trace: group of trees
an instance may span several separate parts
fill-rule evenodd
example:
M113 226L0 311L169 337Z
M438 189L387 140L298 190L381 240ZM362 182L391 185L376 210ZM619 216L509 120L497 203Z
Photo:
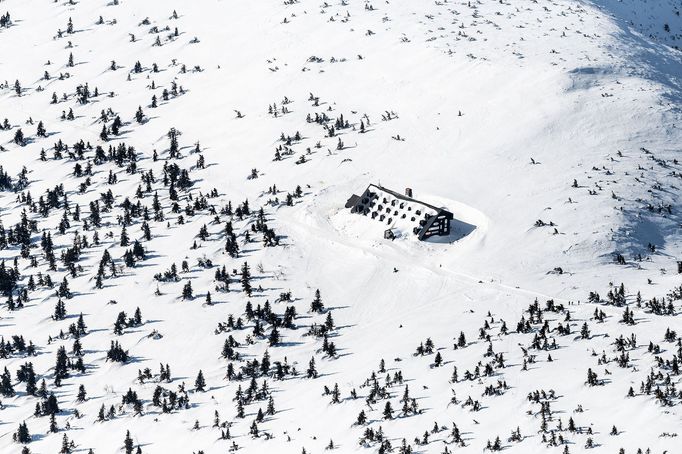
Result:
M12 22L11 17L9 12L4 13L6 14L0 15L0 27L3 28L7 28L11 26Z
M20 275L17 260L11 268L0 262L0 288L8 299L8 307L13 310L22 309L33 293L52 288L56 279L53 320L60 323L68 317L67 300L78 296L70 281L94 269L94 288L103 289L106 282L126 275L120 261L130 270L148 254L148 242L153 240L150 225L163 222L170 226L169 217L183 225L185 219L198 215L227 216L224 240L227 257L238 258L241 254L241 245L252 242L255 235L261 235L263 247L279 246L280 238L270 226L264 208L252 210L247 199L233 210L231 201L218 210L210 199L218 197L218 191L214 189L207 194L192 192L194 172L205 167L198 143L194 152L199 154L196 167L181 168L176 161L184 160L179 143L180 132L172 127L168 134L170 144L160 172L138 168L139 154L134 148L125 144L92 144L81 139L69 146L58 139L52 148L51 157L44 147L40 152L40 162L67 160L73 162L73 176L77 180L75 190L60 184L36 198L28 190L20 193L17 200L25 209L21 221L7 231L0 225L0 249L20 246L24 258L34 268L46 265L47 270L26 276ZM59 340L72 337L73 349L58 346L54 374L54 386L61 386L63 381L76 378L87 369L81 338L87 334L81 313L77 323L72 323L68 334L60 333ZM278 347L284 334L280 330L294 327L295 309L290 305L283 315L276 315L266 303L266 308L250 310L247 319L253 322L253 339L262 339L272 347ZM230 353L227 378L231 380L273 376L279 379L298 374L285 360L271 363L267 353L262 360L240 365L238 370L233 366L241 361L238 355ZM20 375L31 395L44 395L45 400L36 415L52 417L52 432L58 431L55 417L59 412L54 394L47 392L45 379L39 390L36 383L40 376L28 362ZM239 404L246 405L264 399L267 403L266 409L260 409L250 432L256 437L263 433L256 426L275 413L273 397L264 381L262 388L249 387ZM102 110L100 139L105 143L119 134L124 123L120 116L109 110ZM187 408L189 400L186 394L163 390L152 399L166 411ZM124 336L127 328L142 326L141 310L137 308L132 318L121 310L113 323L113 335ZM121 171L130 176L140 175L141 181L134 197L116 194ZM245 297L264 290L252 286L251 266L245 260L237 276ZM3 190L17 190L28 186L25 169L15 181L0 167L0 184ZM107 361L127 363L131 356L118 340L112 340L106 355ZM79 104L87 104L93 95L86 84L78 86L73 97ZM113 226L113 218L119 228L117 244L111 244L112 232L106 234L107 247L102 247L101 228ZM78 201L94 186L109 186L100 196L83 205ZM224 284L223 291L229 290L230 276L224 266L216 268L216 281ZM84 266L91 249L101 249L99 265L92 268ZM5 371L2 392L7 395L15 394L10 372ZM124 400L140 415L143 410L142 399L125 395ZM22 445L31 441L25 423L17 432L15 440ZM205 224L197 238L202 241L220 240L220 235L210 234ZM180 278L174 264L159 282L172 282ZM195 292L189 279L183 286L182 298L192 300ZM195 390L200 393L207 388L203 372L199 371L195 383ZM17 128L14 141L20 146L28 143L21 130ZM80 384L76 402L84 402L88 398L84 386ZM46 126L40 121L36 135L39 139L47 137ZM61 216L55 229L50 226L51 215L56 211ZM99 420L104 421L113 416L113 407L109 411L101 410ZM158 376L160 380L171 380L167 365ZM134 116L138 124L145 121L141 106ZM200 268L209 269L214 267L210 260L198 262ZM67 108L63 119L75 119L73 108ZM64 441L63 452L74 449L73 441ZM9 356L16 349L3 341ZM102 183L94 179L98 173L107 175ZM182 273L190 272L190 266L183 260ZM73 236L72 244L64 246L67 234ZM230 326L235 329L251 328L240 323ZM42 239L36 245L35 234L42 230ZM17 83L15 88L18 95L23 95L23 88ZM152 163L159 162L159 156L154 152ZM67 32L72 34L73 24L70 20ZM207 303L211 300L210 292L206 292ZM32 345L23 350L33 351ZM321 303L319 291L316 300ZM20 284L27 279L29 285Z

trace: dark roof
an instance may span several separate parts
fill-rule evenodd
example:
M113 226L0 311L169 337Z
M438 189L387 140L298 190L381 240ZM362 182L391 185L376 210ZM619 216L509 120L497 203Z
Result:
M379 185L369 184L368 188L369 187L374 187L381 191L388 193L397 198L406 201L418 203L436 211L439 214L445 214L450 220L453 217L452 213L443 208L437 207L421 201L383 187Z
M423 220L419 221L419 225L415 226L413 232L417 234L420 240L424 239L427 232L436 221L440 222L444 217L448 222L455 218L453 214L444 208L440 208L388 189L376 184L369 184L363 193L381 192L411 204L415 204L420 205L434 212L434 214L426 213ZM351 208L351 212L355 212L357 206L362 206L362 196L353 194L346 203L346 208ZM385 238L388 233L392 231L390 227L385 233ZM373 197L379 197L376 193ZM366 215L366 211L361 213Z
M360 196L353 194L348 200L345 205L345 208L351 208L355 206L360 199Z

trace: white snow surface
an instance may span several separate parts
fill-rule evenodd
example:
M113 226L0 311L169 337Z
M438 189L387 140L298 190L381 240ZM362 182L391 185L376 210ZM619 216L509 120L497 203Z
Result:
M30 185L18 192L0 191L0 219L7 230L20 221L22 209L40 225L33 237L35 268L15 244L0 251L8 268L18 256L19 292L37 272L50 273L56 288L38 287L20 310L0 309L0 336L20 335L37 346L36 357L17 352L0 361L11 373L16 394L0 398L0 453L20 453L23 446L11 438L24 420L31 434L31 453L59 453L64 433L76 445L74 452L121 453L126 430L144 453L225 453L235 442L244 453L322 453L332 441L337 452L378 452L379 444L358 442L367 428L381 429L398 453L403 439L418 453L481 452L499 435L504 451L515 453L624 452L680 453L681 395L668 407L639 387L651 372L663 374L654 385L664 388L665 362L680 354L678 343L663 340L667 328L682 333L681 315L654 315L645 302L663 298L682 283L676 262L682 259L680 132L682 57L675 46L682 37L681 3L670 0L331 1L157 0L83 1L3 0L0 13L10 12L13 24L0 33L0 122L7 116L12 129L0 131L0 166L14 178L26 166ZM413 188L416 198L454 212L454 237L420 242L409 236L385 241L382 226L343 208L350 194L360 194L372 182L393 189ZM236 349L245 360L260 359L267 349L272 360L295 365L299 375L267 380L277 411L259 423L260 437L251 437L248 429L267 400L245 404L245 418L236 417L235 391L248 388L250 380L227 380L222 348L228 334L242 344ZM148 256L134 267L124 266L119 215L126 196L134 203L141 173L153 170L157 180L139 201L150 208L157 190L167 219L149 222L153 239L143 242L140 217L126 228L132 240L140 240ZM58 233L63 207L43 217L17 198L23 190L36 199L63 183L72 211L78 203L83 220L90 214L89 204L111 188L115 208L102 215L98 246L91 243L95 229L73 219L65 234ZM255 216L232 220L241 250L237 258L225 254L225 214L185 213L185 207L215 188L219 195L207 200L218 209L248 200L254 213L262 206L269 224L280 237L280 246L263 247L261 233L249 232ZM130 145L138 152L137 174L109 162L93 166L92 184L82 192L73 166L93 161L94 151L86 150L84 159L53 159L53 145L60 140L71 147L81 139L95 146ZM268 347L267 335L248 345L254 322L244 319L245 302L263 306L267 299L280 317L288 304L297 307L296 329L280 328L282 343ZM536 298L542 308L549 299L570 311L571 334L563 337L554 329L567 321L565 313L545 312L557 349L537 350L529 347L543 323L528 333L517 333L517 322ZM49 432L49 417L33 415L40 398L27 395L15 372L28 360L59 401L58 433ZM81 312L89 331L82 338L86 373L71 371L58 388L54 383L55 355L61 345L74 358L68 329ZM192 188L179 192L180 213L172 213L162 166L173 163L191 171ZM150 402L157 383L174 392L183 382L190 399L189 408L164 413ZM625 306L588 301L589 291L605 296L623 283L636 324L620 323ZM406 382L388 387L389 397L368 405L366 381L376 372L380 384L399 370ZM89 239L73 278L60 258L77 231ZM339 350L333 359L322 353L322 339L306 334L312 323L323 324L330 312L336 325L329 338ZM535 390L555 391L544 443L539 406L527 398ZM506 360L492 375L465 381L463 373L486 366L488 344ZM65 320L53 320L57 286L66 275L72 292ZM124 122L119 135L102 141L100 111L111 108ZM346 118L352 126L331 137L306 114ZM121 271L97 290L95 278L105 248ZM112 329L119 311L131 316L139 306L144 322L115 336ZM637 335L628 367L618 367L615 339ZM44 228L52 233L58 270L50 272L39 243ZM172 383L139 382L138 369L158 374L160 362L171 366ZM292 136L298 131L302 137L280 161L272 160L281 135ZM238 270L247 261L257 288L250 298L241 290ZM132 356L126 364L107 361L107 350L114 339ZM405 384L418 403L420 414L400 416ZM180 130L181 159L169 158L167 131ZM245 329L215 334L230 313L245 320ZM100 92L86 104L76 102L75 87L86 83ZM224 266L231 276L229 292L216 291L215 269ZM141 416L120 400L130 387L143 402ZM433 368L435 354L414 355L429 337L445 363ZM153 275L177 264L180 281L158 283ZM230 426L231 440L222 440L213 423L215 410ZM320 290L327 313L309 312L316 288ZM286 98L288 113L269 115L267 107ZM100 406L116 407L116 417L97 422ZM174 82L185 91L164 101L161 93ZM338 404L322 391L337 383L342 396ZM501 395L483 396L486 386L508 385ZM466 445L452 444L452 423L457 424ZM319 377L305 378L310 357L315 357ZM284 200L299 184L304 194L287 207ZM206 392L193 389L199 369L206 378ZM191 280L195 298L182 300L182 287ZM29 141L22 147L12 141L20 127ZM586 385L588 367L604 384ZM388 421L382 415L387 400L397 415ZM196 169L198 141L207 166ZM361 409L368 415L366 427L354 424ZM35 135L37 122L43 121L49 137ZM86 386L87 400L77 403L78 385ZM481 403L480 411L463 405L469 397ZM204 223L210 236L203 242L196 234ZM436 423L444 428L417 444ZM134 120L138 105L145 111L145 123ZM523 438L518 442L507 439L518 426ZM454 350L461 331L469 345ZM566 431L571 416L582 433ZM549 446L552 431L566 443ZM674 314L682 314L682 301L673 298ZM582 340L579 331L587 321L591 334ZM203 257L212 260L213 269L196 265ZM662 346L659 354L648 352L649 341ZM490 343L478 335L487 321ZM593 318L596 308L607 314L602 323ZM293 303L275 301L291 290ZM118 176L117 184L107 183L110 170ZM59 118L73 108L74 120ZM75 33L65 33L71 17ZM456 365L460 381L450 381ZM510 333L499 332L504 319ZM679 374L669 377L679 388Z

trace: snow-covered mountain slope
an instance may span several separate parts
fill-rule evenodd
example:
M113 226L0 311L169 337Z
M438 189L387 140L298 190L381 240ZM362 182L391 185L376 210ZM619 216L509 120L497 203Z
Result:
M482 452L487 449L515 452L679 452L682 270L681 202L679 1L355 1L75 1L3 0L0 11L0 92L0 195L1 372L0 449L7 453L107 452L183 453L260 452ZM384 240L384 224L349 212L344 203L372 182L399 191L412 187L416 198L453 212L453 235L421 242L408 235Z

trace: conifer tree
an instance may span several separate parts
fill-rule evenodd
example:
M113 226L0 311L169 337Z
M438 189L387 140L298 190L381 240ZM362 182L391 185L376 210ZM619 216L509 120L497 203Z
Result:
M55 413L51 413L53 414L50 414L49 431L49 432L53 433L57 433L59 429L57 424L56 422L56 418Z
M192 299L193 297L193 292L191 284L191 281L187 281L183 288L182 294L182 298L183 300Z
M56 362L54 370L55 380L60 380L68 377L68 358L66 352L65 346L59 346L57 353Z
M141 107L140 105L137 110L135 116L137 122L139 123L143 123L144 118L144 114Z
M36 375L33 368L32 363L27 363L26 376L26 394L30 396L35 394L37 390L36 381Z
M59 298L56 304L54 313L53 318L55 320L62 320L65 318L66 314L65 304L61 298Z
M40 137L47 137L47 134L44 125L42 121L39 121L37 128L36 135Z
M466 347L466 345L467 345L465 336L463 332L460 332L459 339L458 337L457 347L460 348Z
M134 444L129 431L127 429L124 441L124 449L126 454L132 454L133 450L133 446Z
M268 401L267 410L266 410L268 415L274 415L276 411L275 410L274 401L272 395L270 395Z
M279 331L276 326L273 326L269 336L269 345L272 346L276 346L280 341L280 336Z
M85 388L83 384L82 383L79 387L79 390L77 396L77 401L80 402L84 402L86 398L86 392Z
M120 246L125 247L129 246L129 237L127 233L127 230L125 225L123 225L120 236Z
M66 433L63 435L62 442L62 446L60 452L60 454L71 454L72 450L71 449L69 440Z
M139 307L137 307L134 313L133 320L134 325L137 326L141 325L142 323L142 318L141 311Z
M334 330L332 329L335 327L331 312L328 312L327 315L325 322L325 326L328 331Z
M51 415L59 413L60 411L57 400L54 393L50 393L46 400L44 404L44 409L43 413L47 415Z
M22 423L20 423L17 431L14 435L14 439L17 443L26 444L31 442L31 437L25 421Z
M308 378L317 378L318 374L318 373L315 366L315 360L312 356L306 373Z
M393 410L389 400L388 402L387 400L383 413L384 419L389 419L387 420L393 419Z
M21 128L18 128L15 133L14 138L13 140L16 145L22 146L26 145L26 141L23 133Z
M442 357L440 353L441 352L437 352L434 359L434 366L436 367L440 367L442 364Z
M324 305L322 301L321 296L319 289L315 290L315 295L314 299L311 304L311 311L314 312L321 313L324 309Z
M256 421L254 420L250 428L249 433L250 433L252 437L257 438L259 437L259 430Z
M240 279L242 286L243 291L250 297L252 293L252 289L250 281L251 281L251 275L248 263L245 261L242 266L241 271L241 277Z
M195 381L195 387L196 391L203 392L205 391L205 387L206 385L202 370L199 370L198 374Z
M57 296L61 298L65 298L70 299L72 296L68 283L66 276L65 276L57 292Z

